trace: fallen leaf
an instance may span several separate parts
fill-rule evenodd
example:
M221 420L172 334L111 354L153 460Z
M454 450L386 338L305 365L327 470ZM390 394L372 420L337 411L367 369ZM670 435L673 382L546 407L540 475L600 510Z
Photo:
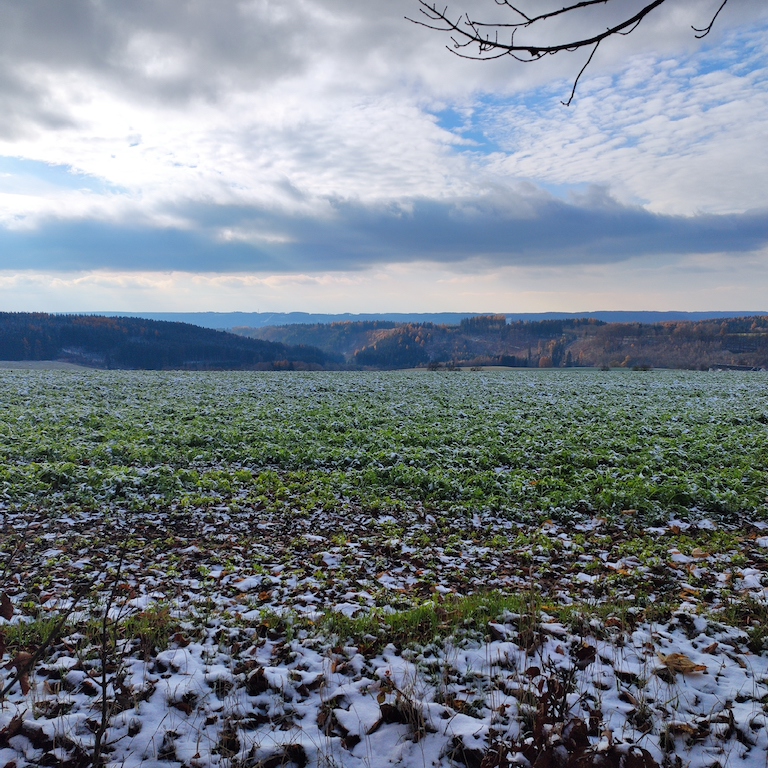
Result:
M0 744L4 747L8 747L8 740L19 734L21 731L23 723L23 719L21 715L15 715L8 725L0 731ZM8 768L9 762L4 768Z
M659 765L648 751L633 744L629 749L624 758L623 764L625 768L659 768Z
M575 650L573 655L575 656L576 660L575 665L577 669L583 670L592 663L593 663L596 657L596 647L587 644L583 644Z
M46 680L43 685L43 690L44 694L49 695L55 696L59 694L61 689L61 685L60 681L53 681Z
M627 690L621 690L618 695L619 700L632 705L636 707L638 703L637 699Z
M702 672L707 670L707 666L700 664L696 664L688 657L684 654L678 653L673 653L666 656L660 653L656 653L664 666L670 671L674 673L679 672L683 674L688 674L696 672Z
M26 696L30 692L31 688L29 681L29 676L27 672L23 672L18 674L17 679L19 683L21 689L22 695Z
M709 556L707 552L698 547L693 549L691 553L692 557L700 559L702 558L706 558Z
M25 651L21 651L16 654L16 656L7 663L4 668L9 670L15 667L18 674L20 674L28 670L33 658L31 653Z
M6 592L2 592L0 595L0 617L1 617L8 621L12 618L14 612L12 603Z
M667 725L667 730L672 733L692 735L698 733L699 729L687 723L679 722L674 722Z
M541 671L539 667L535 666L532 666L525 670L525 674L531 679L540 675Z

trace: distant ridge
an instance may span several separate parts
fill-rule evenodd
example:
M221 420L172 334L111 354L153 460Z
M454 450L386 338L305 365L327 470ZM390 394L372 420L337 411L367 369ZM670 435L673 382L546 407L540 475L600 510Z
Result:
M456 312L432 313L350 313L332 314L293 312L285 313L273 312L109 312L88 311L76 314L112 317L132 317L153 320L188 323L207 328L221 330L246 327L254 328L300 324L323 324L337 322L383 321L401 323L432 323L442 325L458 325L464 319L482 316L490 313ZM768 315L768 311L745 311L732 311L689 312L681 311L610 311L526 313L504 312L508 322L523 321L562 320L589 318L608 323L640 323L647 324L677 321L696 321L747 316Z

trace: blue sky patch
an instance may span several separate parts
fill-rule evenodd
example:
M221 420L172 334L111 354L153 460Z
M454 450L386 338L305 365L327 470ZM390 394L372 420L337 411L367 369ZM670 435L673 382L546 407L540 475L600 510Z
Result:
M29 159L5 156L0 156L0 190L5 190L11 188L18 188L19 183L28 185L36 183L55 188L69 190L84 190L100 194L120 192L125 191L118 187L96 177L74 171L70 166L62 165L55 165Z

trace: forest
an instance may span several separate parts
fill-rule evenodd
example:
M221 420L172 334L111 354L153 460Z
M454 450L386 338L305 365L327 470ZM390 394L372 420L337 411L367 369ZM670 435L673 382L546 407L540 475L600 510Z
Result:
M159 321L125 317L111 317L38 313L0 313L0 359L13 361L44 360L59 360L96 368L161 370L166 369L201 370L236 369L318 369L334 363L338 357L313 347L288 345L281 343L248 338L184 323Z
M465 319L457 325L427 323L351 322L246 328L235 328L234 332L248 337L284 343L317 346L328 354L341 355L349 367L375 369L425 367L492 366L532 368L595 367L706 369L713 368L762 368L768 366L768 317L762 316L691 321L674 321L654 323L607 323L592 318L509 322L504 315L484 315Z

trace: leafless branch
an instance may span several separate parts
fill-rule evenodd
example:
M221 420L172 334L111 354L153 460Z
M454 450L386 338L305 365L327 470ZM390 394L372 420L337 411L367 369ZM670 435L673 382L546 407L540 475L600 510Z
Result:
M448 32L458 37L453 39L455 46L478 44L481 53L492 51L500 53L518 53L536 57L593 46L607 38L637 26L640 21L668 0L653 0L632 16L594 35L557 44L546 44L516 43L513 35L508 43L499 40L497 35L493 38L480 30L481 25L498 29L507 26L518 27L522 26L529 27L535 22L599 2L603 3L611 0L590 0L547 14L540 15L520 24L507 25L483 23L472 20L468 15L463 15L454 21L449 17L447 8L440 11L435 4L430 5L426 0L419 0L421 13L427 18L428 22L409 18L408 20L431 29Z
M112 709L108 696L109 679L108 669L111 658L116 648L116 636L111 636L118 622L110 620L110 614L117 598L125 559L127 546L123 540L120 550L118 562L112 577L112 583L104 605L100 630L100 642L99 653L101 665L101 708L99 725L95 734L92 761L93 768L101 767L105 736L110 724Z
M585 70L586 70L598 48L600 43L598 41L595 46L586 62L575 79L570 96L566 102L560 102L565 106L570 106L574 97L578 83Z
M505 0L501 1L497 0L497 4L507 6L522 17L525 21L514 23L490 23L474 22L478 26L492 26L501 28L506 27L523 27L530 26L540 21L548 19L583 8L595 5L604 5L612 0L583 0L570 6L566 6L558 10L541 14L537 16L529 17L517 8Z
M703 28L697 28L692 26L693 31L698 34L695 35L696 39L701 39L709 34L716 20L720 13L728 2L728 0L723 0L723 1L707 26Z
M475 20L465 13L457 17L450 14L447 6L440 10L435 2L419 0L421 18L414 19L406 17L409 21L424 27L449 34L452 44L446 48L461 58L476 60L493 60L508 56L525 63L536 62L545 56L587 48L592 49L588 59L575 78L570 96L563 104L568 106L572 103L580 79L603 41L614 36L626 36L634 32L643 20L668 0L651 0L633 14L598 32L559 43L546 39L543 22L595 6L609 4L613 0L580 0L552 11L529 15L520 7L509 0L495 0L496 5L502 6L514 15L511 22L494 22ZM729 0L723 0L708 25L701 29L694 27L697 39L708 35L716 20ZM518 39L517 34L523 30L535 36L532 42ZM466 49L477 45L477 54L468 53Z

